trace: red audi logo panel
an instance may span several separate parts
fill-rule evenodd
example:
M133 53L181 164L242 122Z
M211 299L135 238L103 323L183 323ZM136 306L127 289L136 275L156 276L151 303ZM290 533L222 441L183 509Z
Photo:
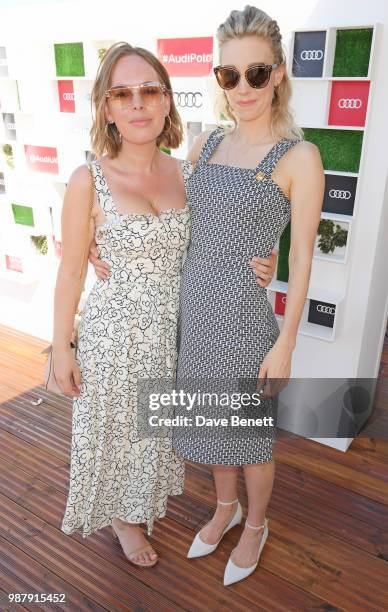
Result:
M363 127L365 123L369 91L369 81L333 81L332 85L328 123L330 125L358 126Z

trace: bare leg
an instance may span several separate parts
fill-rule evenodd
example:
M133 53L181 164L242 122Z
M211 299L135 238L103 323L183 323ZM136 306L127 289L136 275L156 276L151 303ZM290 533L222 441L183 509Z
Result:
M237 499L237 482L238 466L213 465L213 474L217 496L217 500L224 502L229 502ZM206 524L199 534L202 541L208 544L215 544L220 538L223 531L232 518L236 511L237 507L237 503L227 506L217 505L215 513L210 522Z
M250 525L255 526L263 525L264 523L266 509L270 499L273 486L275 470L275 465L274 461L259 464L243 465L244 473L248 496L248 513L247 520ZM239 541L231 556L232 561L239 567L249 567L255 564L257 557L263 529L258 531L245 527L242 533Z
M140 525L125 522L118 518L114 518L112 522L119 537L120 543L125 553L136 563L148 563L154 561L157 557L157 553L154 551L146 538ZM150 548L142 552L131 555L131 550L135 550L147 546L148 544Z

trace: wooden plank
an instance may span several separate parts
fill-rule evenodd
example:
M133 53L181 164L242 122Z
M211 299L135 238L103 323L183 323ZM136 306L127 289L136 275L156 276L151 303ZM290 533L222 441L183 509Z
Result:
M40 449L58 457L63 457L68 456L70 445L70 438L64 436L57 430L49 428L43 419L34 419L15 410L8 403L0 407L0 430L9 434L23 442L26 442L38 449Z
M7 593L46 594L65 594L65 603L23 603L23 609L32 610L61 610L66 612L70 609L85 612L92 610L96 612L103 611L107 609L87 597L81 592L42 565L36 562L21 549L17 547L12 542L0 536L0 566L1 578L3 585L7 585Z
M382 460L383 458L388 460L388 440L361 437L354 440L351 445L352 451L357 452L361 451L363 456L367 456L371 458L371 459L378 458Z
M12 457L12 465L26 471L34 476L44 475L45 482L64 491L67 488L69 480L69 454L58 457L50 453L45 452L31 444L29 444L6 431L0 429L0 458L8 462Z
M388 496L388 474L384 473L382 466L370 465L370 471L374 471L375 475L369 475L368 466L363 465L362 457L356 457L353 465L349 459L343 460L347 453L336 452L336 460L332 457L328 459L325 450L333 450L319 445L323 451L302 449L290 441L286 444L279 439L276 443L276 460L300 469L317 477L326 479L330 482L370 498L381 503L385 503Z
M141 572L145 569L135 568L129 570L130 564L113 550L111 555L112 567L109 566L109 558L104 559L71 537L66 537L58 530L46 524L34 515L8 500L8 509L4 505L6 499L0 494L0 557L5 571L18 571L22 577L31 576L30 570L33 568L34 583L29 585L34 589L41 589L43 583L47 591L71 593L78 597L82 592L87 608L88 600L99 604L96 609L133 609L138 607L145 610L179 611L181 607L176 605L165 596L157 592L139 580L130 580L130 572ZM62 586L51 583L47 576L52 576L56 578L61 575ZM112 539L112 549L119 548L114 546Z
M3 612L17 612L28 609L17 603L10 602L9 594L17 592L11 590L6 592L0 589L0 610ZM6 577L2 575L2 586L4 582L4 588L6 588Z

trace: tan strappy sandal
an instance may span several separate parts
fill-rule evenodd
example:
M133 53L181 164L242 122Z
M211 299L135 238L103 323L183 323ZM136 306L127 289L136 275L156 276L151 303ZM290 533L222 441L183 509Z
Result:
M150 543L148 545L138 548L130 552L128 557L123 548L124 554L128 560L133 564L139 567L151 567L155 565L158 561L158 557L154 560L149 563L142 563L137 562L130 558L130 556L141 554L143 552L150 551L157 554L155 550L152 547ZM114 539L118 541L121 544L119 537L114 527L113 522L111 526Z

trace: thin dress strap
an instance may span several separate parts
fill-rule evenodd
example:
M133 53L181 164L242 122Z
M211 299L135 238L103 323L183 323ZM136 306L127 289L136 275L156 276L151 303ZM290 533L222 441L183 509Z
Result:
M209 136L202 148L198 158L197 163L198 164L206 163L209 158L213 152L225 135L223 127L219 125L219 127L212 131Z
M195 167L193 163L189 160L180 160L182 176L184 181L185 187L187 190L187 183L191 176L193 172Z
M98 160L94 160L91 164L92 171L94 177L95 187L100 207L108 220L113 219L118 217L118 213L114 204L112 195Z
M260 163L259 163L254 172L257 173L262 172L270 176L271 176L274 169L276 165L283 155L289 150L296 144L302 140L300 139L289 139L283 138L274 145Z

